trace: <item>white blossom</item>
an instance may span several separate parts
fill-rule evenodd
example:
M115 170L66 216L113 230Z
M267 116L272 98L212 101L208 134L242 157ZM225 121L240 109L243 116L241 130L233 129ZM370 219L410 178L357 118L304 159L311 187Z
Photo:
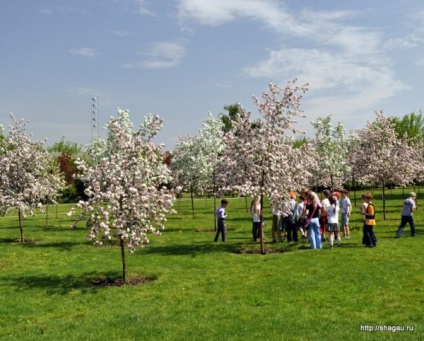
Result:
M127 245L132 253L136 247L148 243L147 233L156 233L156 227L163 228L166 214L173 213L174 194L166 189L163 185L171 182L170 171L163 162L161 156L161 148L153 143L152 139L160 129L162 121L158 116L148 115L138 131L133 132L127 111L118 109L118 118L111 118L107 126L108 130L108 136L104 151L98 148L95 154L97 162L91 167L87 166L83 161L79 161L78 166L82 173L80 177L88 183L85 192L88 197L88 201L77 204L86 212L91 212L91 217L88 221L90 229L87 239L101 241L115 239L119 241L121 246ZM96 141L96 145L104 145Z

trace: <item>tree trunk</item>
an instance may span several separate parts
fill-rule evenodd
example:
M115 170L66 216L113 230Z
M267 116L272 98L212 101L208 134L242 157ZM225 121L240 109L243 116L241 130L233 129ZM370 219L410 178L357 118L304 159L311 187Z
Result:
M214 229L216 233L217 230L217 221L216 214L215 214L217 209L216 198L215 193L214 196L214 210L213 214L214 218Z
M215 170L213 173L213 188L214 206L214 210L213 214L214 218L214 230L216 233L217 229L217 222L216 211L217 207L216 202L216 183Z
M195 218L194 205L194 201L193 190L191 187L190 192L191 197L192 213L192 217Z
M24 243L25 242L24 237L22 222L22 215L21 210L18 210L18 217L19 221L20 235L21 243Z
M46 207L46 229L48 226L48 207L49 207L47 202Z
M260 251L262 255L266 254L264 246L264 228L263 209L263 194L261 191L261 197L260 201L261 205L260 224Z
M120 244L121 251L122 269L122 275L123 283L127 282L126 281L126 265L125 252L125 248L124 241L121 237Z
M356 197L356 187L357 187L355 182L355 178L353 174L352 176L352 185L354 193L354 204L355 208L357 206Z
M385 183L383 179L382 193L383 209L383 220L386 220L386 213L385 196Z

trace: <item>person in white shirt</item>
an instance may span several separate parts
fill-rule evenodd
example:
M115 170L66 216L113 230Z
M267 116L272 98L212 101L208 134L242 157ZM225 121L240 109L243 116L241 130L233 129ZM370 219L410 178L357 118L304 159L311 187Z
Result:
M413 218L413 213L416 209L416 196L417 196L415 192L411 192L409 197L404 201L403 207L401 215L401 222L396 234L396 238L400 238L407 223L408 223L411 229L411 237L415 236L415 226Z
M342 193L342 197L339 202L342 216L342 223L344 235L345 238L349 239L350 235L349 220L352 206L351 205L350 199L348 197L348 191L343 189Z
M329 204L329 198L331 194L329 190L327 189L326 189L322 191L323 198L321 202L322 207L321 208L321 212L319 221L320 223L320 230L322 241L325 242L326 240L325 236L328 220L328 214L326 210L327 206L331 205Z
M256 196L253 201L251 207L251 211L253 223L252 230L253 241L256 242L261 236L261 218L262 214L261 207L260 196Z
M328 214L327 226L326 227L328 233L329 231L329 239L330 247L333 248L334 242L334 240L337 240L338 246L341 246L341 242L339 222L339 207L336 196L331 196L327 199L329 200L329 204L326 208L326 210Z
M227 216L226 211L225 209L229 202L225 199L221 199L221 204L216 211L217 221L218 219L218 225L216 235L214 241L217 242L220 233L222 238L222 242L226 242L227 230L225 222L225 220Z

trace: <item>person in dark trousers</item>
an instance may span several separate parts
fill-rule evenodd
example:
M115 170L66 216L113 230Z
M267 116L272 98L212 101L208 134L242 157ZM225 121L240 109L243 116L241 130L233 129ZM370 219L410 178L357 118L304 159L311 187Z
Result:
M370 193L366 193L365 200L368 205L364 213L365 217L363 229L363 235L362 244L368 247L372 248L377 245L377 241L376 237L374 233L374 226L376 225L375 216L375 210L374 206L372 202L374 196Z
M252 228L252 233L253 241L256 242L258 238L259 240L261 237L261 232L262 234L261 226L262 214L261 201L261 197L257 195L251 205L251 211L253 223Z
M400 238L407 223L409 224L411 231L411 236L415 236L415 226L413 218L413 213L416 209L416 194L415 192L411 192L408 198L404 200L403 206L400 226L399 227L396 234L396 238Z
M221 206L219 206L215 213L218 221L217 231L215 237L214 241L217 242L217 241L221 232L222 242L226 242L226 240L227 230L225 221L227 216L226 211L225 209L228 204L228 202L226 199L222 199L221 202Z
M284 223L286 231L287 238L287 242L298 242L298 235L296 222L297 220L297 215L298 205L296 201L296 193L292 192L289 192L289 196L290 200L286 202L283 208Z

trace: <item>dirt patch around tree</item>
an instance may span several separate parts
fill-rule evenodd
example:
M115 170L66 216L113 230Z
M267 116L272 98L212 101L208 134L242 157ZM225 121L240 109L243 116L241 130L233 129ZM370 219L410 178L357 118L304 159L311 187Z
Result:
M98 287L102 287L111 286L120 287L125 285L132 286L136 286L151 282L157 279L157 276L136 275L132 275L127 278L126 282L124 282L122 278L118 278L104 277L92 279L90 282L91 285Z

